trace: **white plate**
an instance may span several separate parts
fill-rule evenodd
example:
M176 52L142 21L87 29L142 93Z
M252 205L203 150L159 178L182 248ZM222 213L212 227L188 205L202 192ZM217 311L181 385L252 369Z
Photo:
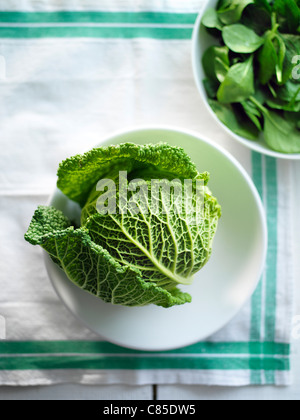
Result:
M193 34L192 49L192 62L194 77L198 90L209 112L221 127L232 137L239 142L251 149L261 153L267 155L277 158L293 160L300 160L300 154L286 154L274 151L275 150L270 149L266 142L262 139L257 141L252 141L242 137L234 133L220 121L209 105L207 99L208 99L205 88L202 81L206 78L202 65L202 58L204 53L209 46L217 44L216 39L209 35L206 30L201 24L203 16L207 9L216 7L218 0L207 0L204 6L196 21Z
M267 232L264 212L260 198L250 178L238 162L224 150L194 133L163 128L141 129L116 135L101 144L105 145L132 142L139 144L153 143L164 141L175 146L182 146L192 158L200 171L209 171L211 175L210 187L222 206L223 213L213 247L213 254L209 263L196 276L192 286L180 287L192 295L193 303L166 309L152 305L145 307L130 308L108 304L82 290L69 281L63 272L46 256L46 265L53 285L61 299L74 315L93 331L100 335L106 340L125 347L142 350L155 351L169 350L189 345L204 339L221 328L235 316L255 290L263 269L267 247ZM50 203L69 216L78 211L78 207L71 202L57 189Z

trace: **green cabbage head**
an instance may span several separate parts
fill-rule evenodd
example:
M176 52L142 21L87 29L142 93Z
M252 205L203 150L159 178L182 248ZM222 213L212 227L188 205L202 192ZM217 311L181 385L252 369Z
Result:
M209 176L208 172L200 173L183 149L161 143L141 146L135 144L128 143L115 146L96 148L83 155L77 155L62 162L58 171L58 187L68 198L81 206L81 226L75 226L62 212L51 206L38 206L24 239L32 244L41 246L75 285L109 303L127 306L140 306L155 304L166 308L190 302L192 296L181 291L178 286L191 284L194 276L207 262L211 256L213 240L221 213L220 206L207 187ZM109 180L115 189L98 185L104 180ZM185 180L192 180L192 187L185 189ZM157 181L156 194L152 194L154 187L153 180ZM202 185L202 196L198 190L196 185Z

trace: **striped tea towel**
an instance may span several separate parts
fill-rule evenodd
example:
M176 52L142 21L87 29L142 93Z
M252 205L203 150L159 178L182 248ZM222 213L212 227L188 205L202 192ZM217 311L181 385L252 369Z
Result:
M191 38L194 21L203 4L202 0L113 0L50 1L42 0L9 0L2 2L0 16L0 256L0 384L19 385L50 384L64 382L95 384L127 383L132 384L204 384L231 385L268 384L287 385L290 380L290 328L292 313L292 294L291 215L290 164L252 153L229 138L208 114L195 87L191 67ZM103 341L81 325L62 305L51 286L45 270L41 251L27 244L23 238L37 205L46 203L55 185L57 165L67 157L88 150L109 134L130 125L174 125L195 130L224 146L232 152L252 175L264 203L268 220L269 244L266 268L256 292L235 319L221 331L206 341L179 350L160 353L139 352L121 348Z

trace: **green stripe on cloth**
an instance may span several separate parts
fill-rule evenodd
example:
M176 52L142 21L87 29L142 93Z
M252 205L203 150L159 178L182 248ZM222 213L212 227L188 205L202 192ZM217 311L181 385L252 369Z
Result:
M276 320L276 301L277 279L277 228L278 224L277 215L278 200L277 181L277 163L275 159L269 157L265 157L253 152L252 155L252 172L253 180L261 197L265 197L265 206L267 214L268 238L268 248L265 272L266 281L265 290L265 302L262 302L262 289L263 285L261 281L252 298L251 340L261 340L261 336L262 318L261 320L262 307L264 307L265 314L264 323L264 339L269 342L275 342ZM268 384L274 383L275 379L275 372L269 371L264 373L264 382ZM254 372L251 375L251 383L257 384L262 383L261 372ZM263 173L262 164L263 158L265 162L265 174ZM265 185L266 191L264 191L264 184L263 180L265 175ZM263 347L260 354L264 354ZM265 370L262 366L261 371Z
M261 341L261 326L262 294L262 278L255 292L252 297L251 308L251 320L250 341ZM261 198L263 198L263 185L262 162L262 155L256 152L252 152L252 175L253 181L256 187Z
M121 38L125 39L138 38L146 38L166 40L186 40L191 38L193 29L181 27L176 28L170 27L111 27L107 26L103 27L79 27L64 27L54 26L52 27L0 27L0 38L22 39L43 38Z
M0 354L4 355L13 354L36 354L67 353L89 354L98 353L121 354L147 354L147 352L136 351L120 347L107 342L95 341L32 341L20 342L4 341L0 343ZM261 351L265 355L288 355L290 350L290 345L283 343L264 342L266 343L254 342L216 343L200 342L197 344L176 350L164 352L150 352L154 354L227 354L261 355Z
M130 23L151 24L155 23L160 24L194 24L198 14L192 13L174 13L152 12L99 12L93 11L79 12L61 11L59 12L0 12L0 22L3 23Z
M276 302L277 280L277 230L278 220L277 173L277 162L274 158L266 157L266 169L267 191L267 200L266 204L267 212L267 220L269 236L268 245L268 250L266 268L266 308L265 331L265 336L268 341L275 341L276 323Z
M259 283L252 297L251 304L251 321L250 336L250 340L255 341L261 341L261 330L262 308L262 294L263 278L261 278ZM262 200L263 198L263 182L262 159L262 155L256 152L252 152L252 175L253 181L257 189ZM251 371L251 384L261 384L261 371ZM260 354L262 351L262 346L259 350Z
M145 356L140 358L130 356L126 357L88 356L59 356L29 357L25 356L23 357L2 357L0 360L0 370L31 370L70 369L130 369L134 370L138 369L169 369L214 370L245 370L249 369L258 370L263 369L267 371L285 371L289 369L289 359L283 358L242 358L238 357L228 358L220 357L216 358L208 357L155 357L149 357Z
M273 158L265 157L266 165L266 172L267 194L266 204L268 232L269 232L268 241L268 251L266 265L266 279L265 316L265 339L272 341L275 341L276 329L276 303L277 281L277 236L278 216L277 165L277 161ZM274 372L265 372L265 379L267 384L274 384L275 376Z

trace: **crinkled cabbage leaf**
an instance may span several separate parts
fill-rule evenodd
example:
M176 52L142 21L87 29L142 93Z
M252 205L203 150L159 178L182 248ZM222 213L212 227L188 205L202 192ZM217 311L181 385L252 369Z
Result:
M127 143L116 146L97 148L83 155L78 155L63 162L58 169L58 187L69 199L78 203L82 207L81 226L74 226L61 211L49 206L40 206L35 213L25 238L31 244L41 246L53 260L77 286L109 303L128 306L140 306L155 304L164 308L191 302L191 296L178 288L179 284L187 285L192 283L193 277L209 260L212 250L212 245L221 213L220 206L207 187L209 176L208 172L200 173L183 149L163 144L147 145L143 146ZM111 178L116 184L116 212L101 213L96 205L104 192L97 189L98 181ZM127 191L127 198L132 204L123 212L121 196L120 172L127 175L126 186L135 181L135 188ZM192 188L184 189L184 199L190 202L192 207L186 208L182 203L182 195L176 187L183 187L185 180L193 180ZM194 184L200 180L203 185L202 206L197 206L199 198ZM159 180L161 188L155 197L150 194L153 179ZM145 198L143 211L138 211L143 193Z

